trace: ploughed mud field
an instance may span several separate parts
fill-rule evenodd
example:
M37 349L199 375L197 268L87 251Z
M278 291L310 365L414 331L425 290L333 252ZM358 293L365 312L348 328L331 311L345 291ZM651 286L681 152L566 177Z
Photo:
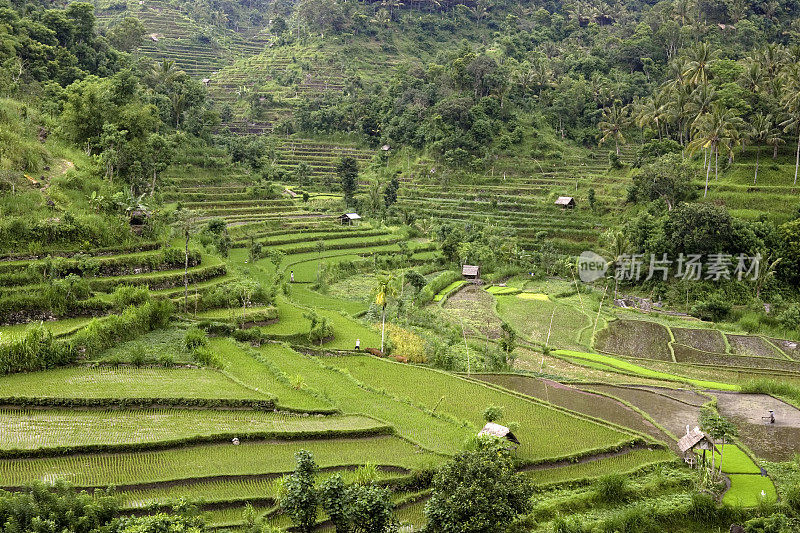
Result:
M722 415L731 419L739 430L739 439L760 458L772 461L791 461L800 451L800 410L768 395L756 394L714 393L718 401L718 409ZM776 423L770 423L770 409L774 414Z
M759 458L774 461L791 461L800 451L800 410L768 395L733 393L715 391L702 394L691 390L644 386L621 386L598 384L565 385L554 381L527 376L502 374L473 375L476 379L543 400L584 415L600 418L651 436L666 443L677 452L676 440L685 434L687 426L694 427L698 425L702 406L716 396L720 413L734 421L739 431L739 438ZM775 413L775 424L769 424L769 409Z
M549 380L519 375L501 374L475 375L473 378L552 403L575 412L605 420L651 436L670 444L672 439L657 427L634 410L620 401L573 387Z

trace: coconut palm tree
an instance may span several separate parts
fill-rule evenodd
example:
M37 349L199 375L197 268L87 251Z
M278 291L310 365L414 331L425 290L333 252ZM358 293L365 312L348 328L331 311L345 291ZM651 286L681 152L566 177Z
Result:
M785 84L781 102L784 108L786 115L786 119L780 124L783 128L785 133L793 133L797 135L796 168L793 182L796 186L798 175L798 168L800 168L800 66L793 64L785 70L784 75Z
M709 151L704 197L707 196L712 160L712 154L715 168L715 181L718 176L718 167L719 151L721 147L731 156L733 148L740 141L740 132L745 122L731 110L725 108L722 104L714 103L710 112L697 119L694 124L695 136L688 146L689 153L693 153L701 149Z
M602 136L600 142L602 144L611 139L615 141L616 155L620 154L619 143L626 141L622 132L630 124L630 118L627 106L619 107L616 102L611 108L604 108L602 119L598 124Z
M688 57L689 61L683 74L689 83L695 86L703 85L708 82L710 73L710 67L717 59L719 52L710 44L706 42L696 44L698 45L691 49Z
M393 274L389 273L388 275L379 276L375 291L375 304L381 308L381 321L382 325L381 340L381 352L384 352L385 340L385 320L386 308L390 299L396 296L398 292Z
M757 183L760 159L760 152L763 144L767 144L768 140L773 132L773 118L771 114L764 114L760 112L751 118L746 135L747 139L752 143L756 145L757 151L757 156L754 177L754 184Z

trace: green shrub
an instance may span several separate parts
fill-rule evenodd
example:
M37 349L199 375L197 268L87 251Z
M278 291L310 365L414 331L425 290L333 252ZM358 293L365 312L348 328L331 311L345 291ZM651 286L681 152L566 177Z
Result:
M691 309L691 315L703 320L717 322L722 320L727 317L730 313L732 306L729 300L718 294L716 294L703 301L696 303Z
M503 408L496 406L489 406L484 410L483 417L486 422L496 422L503 418Z
M192 327L185 332L184 339L184 343L186 350L193 351L208 344L208 339L205 331L196 327Z
M451 284L461 279L460 273L453 271L447 271L440 274L421 289L418 298L419 302L424 305L433 301L436 294L437 294Z
M55 340L51 332L40 324L29 329L24 337L17 341L0 344L0 374L40 370L70 363L76 359L77 353L71 346L63 342Z
M628 485L628 480L624 476L617 474L611 474L602 477L595 482L595 497L599 502L608 503L616 503L626 501L631 496L631 491Z
M800 305L797 304L793 304L778 315L777 320L780 325L785 329L790 331L800 329Z
M127 285L116 287L112 295L112 299L114 306L117 310L121 311L131 305L136 306L142 305L150 300L150 293L146 288Z

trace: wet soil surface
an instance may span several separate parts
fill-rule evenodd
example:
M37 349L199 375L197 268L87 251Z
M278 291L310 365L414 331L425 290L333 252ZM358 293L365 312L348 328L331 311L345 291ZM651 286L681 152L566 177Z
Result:
M759 457L772 461L790 461L800 450L800 410L768 395L759 394L715 393L718 400L718 409L722 415L731 419L739 428L739 439ZM770 423L768 410L774 410L775 424Z
M474 378L490 383L539 399L582 414L601 419L635 430L671 444L672 439L635 411L622 403L610 398L585 391L553 381L520 375L478 375Z

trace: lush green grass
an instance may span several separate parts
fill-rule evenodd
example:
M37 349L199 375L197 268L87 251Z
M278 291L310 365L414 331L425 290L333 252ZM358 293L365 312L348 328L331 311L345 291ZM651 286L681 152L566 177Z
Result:
M459 280L450 284L439 292L439 293L434 296L434 301L438 302L442 300L451 292L463 286L468 283L466 280Z
M622 455L605 458L597 460L554 468L544 468L525 472L525 477L532 482L538 484L562 483L595 478L610 474L627 474L647 465L674 460L676 456L671 451L659 449L655 450L642 449L631 451Z
M271 345L260 348L265 361L294 379L300 380L305 387L328 399L344 413L365 414L393 426L399 434L433 451L449 454L457 452L468 437L474 434L474 427L456 422L449 418L441 418L430 414L424 410L404 402L388 394L365 387L361 382L333 368L325 368L322 364L336 364L340 358L317 359L294 352L279 345Z
M431 369L396 363L367 356L333 358L331 363L348 371L359 380L428 409L436 408L436 412L445 413L459 420L466 421L475 433L484 426L483 411L490 405L503 407L505 415L501 423L513 423L519 426L515 433L522 443L517 451L519 458L528 461L538 461L584 453L590 450L607 448L632 438L631 434L577 416L535 400L522 398L484 385ZM582 435L578 441L572 437L577 434Z
M744 474L731 474L729 477L731 481L731 487L723 498L723 502L738 507L757 507L762 501L773 502L777 500L777 492L771 479L760 475ZM762 490L765 494L764 498L761 496Z
M38 372L17 374L0 377L0 397L44 398L152 398L225 399L266 399L270 397L266 391L261 392L236 382L218 371L207 369L175 368L158 368L102 367L96 368L74 367Z
M739 391L739 386L711 381L697 380L663 372L656 371L609 356L604 355L566 350L557 350L552 353L558 356L563 356L574 361L586 361L594 363L599 363L607 367L642 377L661 380L683 382L701 388Z
M760 469L749 456L742 451L739 447L734 444L725 444L724 448L717 444L717 446L722 452L722 470L727 474L760 474ZM719 466L720 459L718 455L717 460Z
M42 322L42 325L47 329L55 336L67 335L83 327L91 321L91 317L81 317L79 318L72 318L53 321ZM24 337L25 333L33 325L29 324L20 324L11 326L0 326L0 343L9 342Z
M316 410L331 411L330 403L307 392L292 386L287 378L277 375L269 368L259 362L239 344L228 338L218 338L210 340L209 347L212 351L222 362L224 372L234 380L262 394L277 397L276 403L278 407L312 411Z
M510 295L515 295L521 292L521 289L509 286L504 287L498 286L491 286L486 289L486 291L497 296Z
M203 437L244 438L248 435L271 434L278 438L297 436L307 432L347 432L372 431L386 426L371 419L357 416L311 417L262 411L228 410L143 409L139 410L77 410L1 409L0 414L0 450L31 450L45 448L102 445L117 445L151 443Z
M368 464L395 466L411 469L429 466L442 461L438 456L427 453L399 437L386 436L355 439L312 440L283 442L245 442L238 446L227 444L194 446L165 450L108 454L75 455L59 457L26 459L0 459L0 487L19 486L32 481L63 479L81 487L163 482L173 480L215 476L248 475L291 472L295 465L294 453L302 448L311 451L320 467Z

